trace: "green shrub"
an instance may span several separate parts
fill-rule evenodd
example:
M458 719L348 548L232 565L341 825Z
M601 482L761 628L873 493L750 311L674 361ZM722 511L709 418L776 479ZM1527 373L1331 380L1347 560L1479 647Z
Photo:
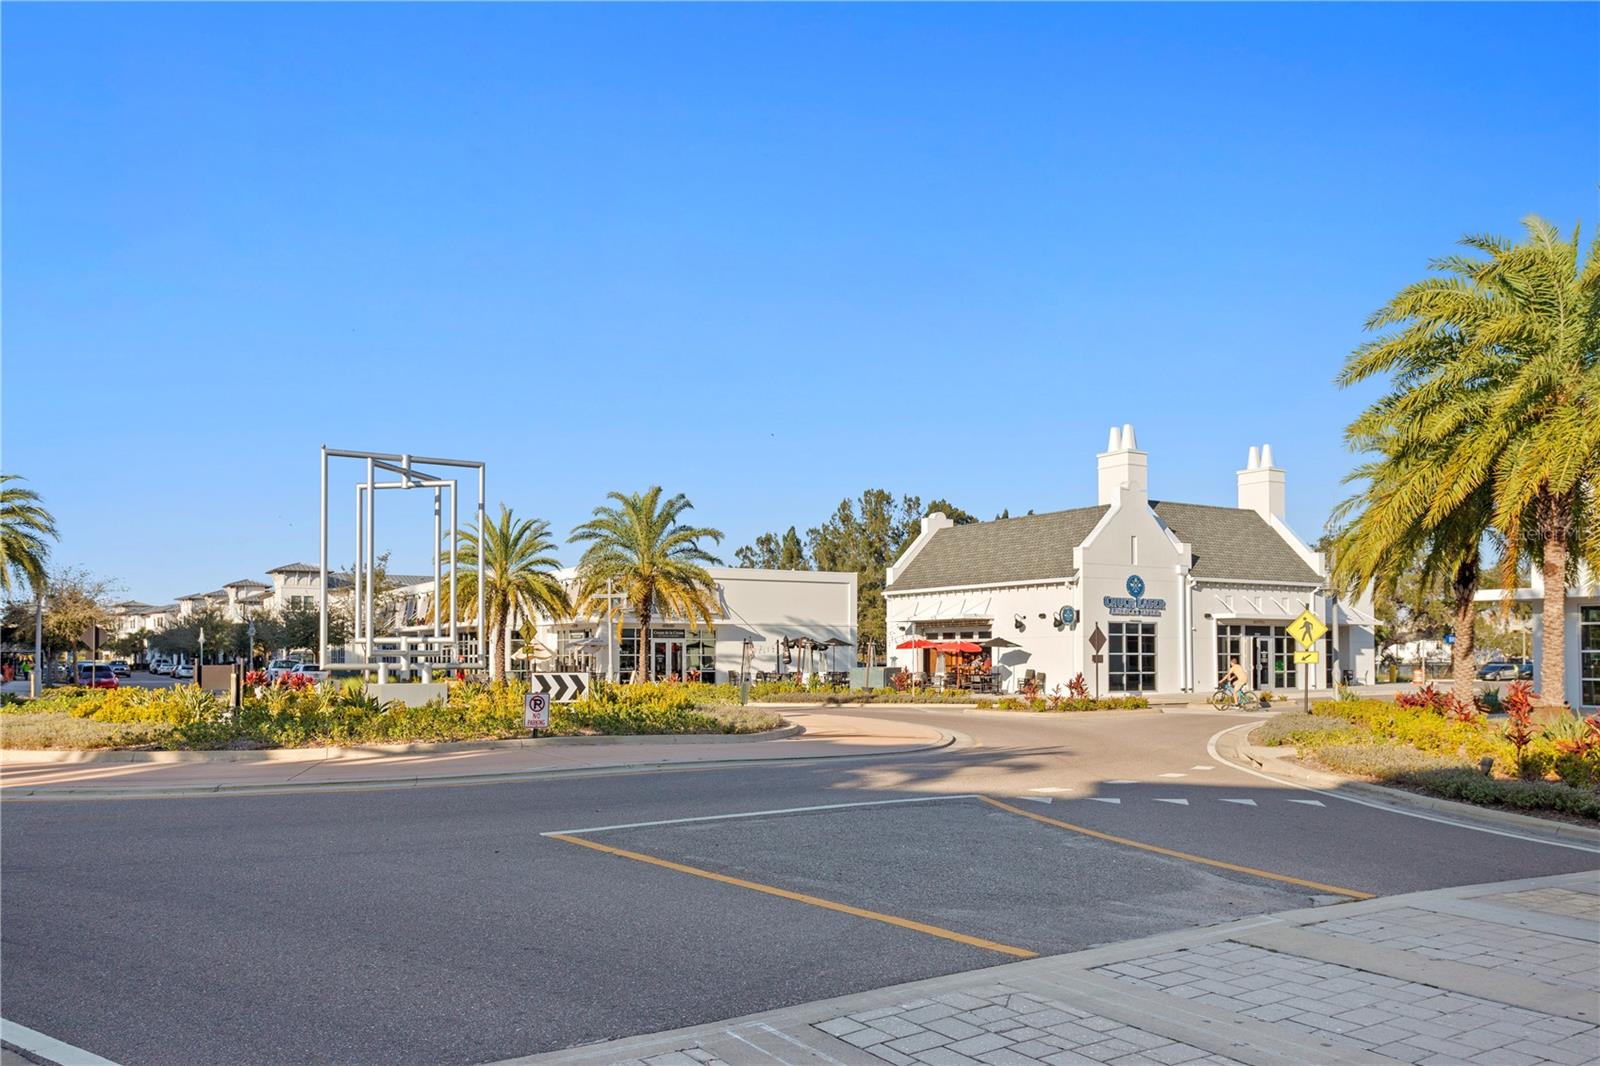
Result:
M1418 788L1441 797L1482 805L1553 811L1590 819L1600 819L1600 799L1594 792L1546 781L1499 780L1462 768L1449 768L1399 772L1390 779L1396 783Z
M1251 733L1251 741L1268 746L1316 744L1321 742L1342 743L1351 741L1362 735L1362 731L1351 720L1325 715L1292 713L1278 715L1264 723Z

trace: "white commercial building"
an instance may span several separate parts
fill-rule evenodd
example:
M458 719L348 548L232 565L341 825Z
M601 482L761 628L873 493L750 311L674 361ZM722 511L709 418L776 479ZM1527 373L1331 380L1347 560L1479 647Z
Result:
M1098 456L1099 500L1095 506L960 525L937 513L927 516L914 543L889 570L886 591L890 664L926 675L939 667L938 652L895 647L913 640L988 642L1001 689L1014 691L1030 676L1044 678L1043 691L1054 691L1080 673L1103 693L1210 691L1233 655L1250 665L1257 690L1326 689L1347 677L1354 683L1372 683L1376 666L1371 605L1343 603L1328 593L1328 564L1290 529L1285 520L1285 472L1273 465L1270 447L1251 448L1245 469L1238 471L1237 507L1149 500L1147 453L1139 451L1132 426L1111 430L1107 451ZM1288 624L1307 609L1328 625L1317 666L1297 666ZM1090 638L1098 631L1105 637L1102 662L1096 664Z
M611 634L596 620L538 618L530 659L537 665L552 665L626 679L642 668L655 678L694 676L703 681L725 681L742 669L747 640L750 645L750 672L779 674L845 672L855 665L857 634L857 574L848 572L707 567L716 584L717 617L710 626L670 615L652 617L641 661L638 619L626 609L617 633ZM576 590L576 573L569 569L560 573L569 590Z
M1566 589L1562 643L1565 689L1559 696L1569 706L1586 714L1600 710L1600 581L1585 568L1580 568L1577 581ZM1537 688L1542 673L1545 628L1543 614L1545 584L1537 566L1531 576L1530 585L1510 593L1513 599L1528 604L1532 610L1532 650L1534 683ZM1498 602L1506 596L1502 589L1481 590L1476 596L1479 601Z

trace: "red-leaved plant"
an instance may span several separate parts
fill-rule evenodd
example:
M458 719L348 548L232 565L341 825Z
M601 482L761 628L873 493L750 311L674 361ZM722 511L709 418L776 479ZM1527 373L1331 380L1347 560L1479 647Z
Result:
M1082 672L1078 672L1068 683L1068 691L1073 699L1085 699L1088 695L1088 686L1086 681Z
M1415 693L1402 692L1395 697L1395 704L1401 708L1427 710L1442 714L1446 708L1446 696L1435 689L1431 682L1419 687Z
M1515 748L1518 776L1526 776L1525 750L1534 738L1535 732L1532 720L1532 711L1537 698L1530 681L1517 681L1509 685L1502 699L1507 717L1504 733L1507 739Z

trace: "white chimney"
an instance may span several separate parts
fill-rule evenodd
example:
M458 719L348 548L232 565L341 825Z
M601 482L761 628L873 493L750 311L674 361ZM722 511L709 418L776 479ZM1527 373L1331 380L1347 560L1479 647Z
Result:
M1250 449L1246 469L1237 472L1238 508L1255 511L1265 519L1275 516L1281 520L1286 518L1286 479L1284 471L1273 466L1273 459L1270 445L1262 445L1259 452L1253 445Z
M1107 451L1098 455L1098 502L1102 505L1115 504L1120 493L1129 492L1144 497L1148 491L1148 458L1146 453L1137 450L1134 430L1131 425L1124 425L1120 431L1114 426L1110 431Z

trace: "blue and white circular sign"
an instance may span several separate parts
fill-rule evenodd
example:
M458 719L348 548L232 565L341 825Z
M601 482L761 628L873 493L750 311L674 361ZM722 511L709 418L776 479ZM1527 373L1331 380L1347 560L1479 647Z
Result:
M1126 585L1126 589L1130 597L1137 599L1142 597L1146 587L1145 583L1141 577L1137 575L1131 575L1127 580Z

